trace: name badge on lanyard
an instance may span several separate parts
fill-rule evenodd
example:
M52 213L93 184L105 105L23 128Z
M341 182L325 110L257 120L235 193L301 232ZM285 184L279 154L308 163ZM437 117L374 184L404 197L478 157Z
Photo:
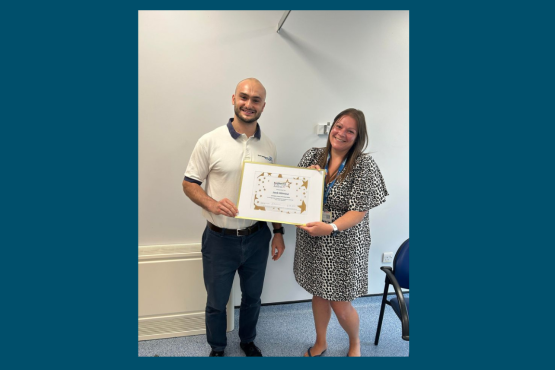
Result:
M324 206L326 205L327 201L328 195L336 180L339 175L344 168L346 161L346 157L341 164L337 172L336 178L325 187L325 189L323 201ZM322 214L322 222L332 223L332 218L331 211L324 211ZM330 157L331 157L329 153L328 152L328 157L325 169L326 170L326 174L328 174L328 168Z

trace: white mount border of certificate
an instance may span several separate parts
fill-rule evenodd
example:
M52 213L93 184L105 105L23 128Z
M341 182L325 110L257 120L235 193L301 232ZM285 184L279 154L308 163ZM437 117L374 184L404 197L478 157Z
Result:
M303 225L309 222L322 221L323 197L325 181L325 170L320 170L291 166L243 161L240 187L238 196L237 207L240 213L234 218L256 220L277 223L297 225ZM299 214L291 214L280 212L255 210L251 203L254 196L255 186L255 174L261 172L278 173L308 178L307 196L309 200L306 205L306 211Z

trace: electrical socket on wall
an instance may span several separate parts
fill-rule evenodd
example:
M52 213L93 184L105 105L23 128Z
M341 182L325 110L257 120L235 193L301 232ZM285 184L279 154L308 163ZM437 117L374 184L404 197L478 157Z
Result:
M393 261L393 252L385 252L384 254L383 252L382 261L384 263L392 263Z
M328 135L331 124L332 123L329 122L325 123L318 123L317 126L317 134L320 135Z

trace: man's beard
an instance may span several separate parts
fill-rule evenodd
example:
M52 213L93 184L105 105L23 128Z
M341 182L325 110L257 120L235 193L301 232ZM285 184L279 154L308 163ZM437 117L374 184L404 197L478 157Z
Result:
M250 124L256 122L261 115L261 112L258 112L258 114L256 114L251 118L246 118L241 115L242 112L241 111L237 106L234 106L235 113L238 118L245 123Z

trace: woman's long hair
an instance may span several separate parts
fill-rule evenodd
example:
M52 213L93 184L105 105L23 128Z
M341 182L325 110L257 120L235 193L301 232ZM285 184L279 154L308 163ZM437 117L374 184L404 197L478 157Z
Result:
M353 145L347 154L346 159L346 163L344 169L337 178L337 181L341 182L352 170L358 157L363 153L367 146L368 140L365 118L363 112L354 108L349 108L339 113L335 118L329 132L327 143L322 154L318 160L318 164L323 170L325 167L327 162L328 154L331 154L331 144L330 140L331 132L337 121L344 116L348 116L354 119L357 125L357 136Z

